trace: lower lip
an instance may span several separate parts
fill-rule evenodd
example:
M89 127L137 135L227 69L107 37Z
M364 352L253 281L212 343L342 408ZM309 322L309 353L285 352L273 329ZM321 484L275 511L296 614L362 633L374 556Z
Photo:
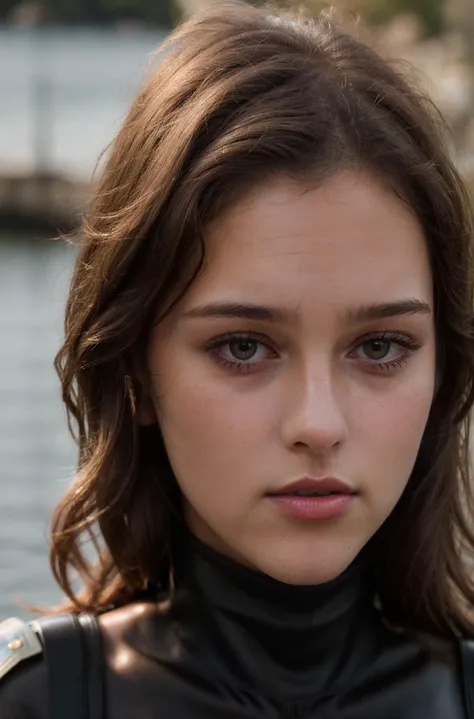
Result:
M317 521L333 519L338 517L344 513L352 502L354 495L350 494L333 494L335 495L321 496L271 495L269 497L285 514L301 520L310 520Z

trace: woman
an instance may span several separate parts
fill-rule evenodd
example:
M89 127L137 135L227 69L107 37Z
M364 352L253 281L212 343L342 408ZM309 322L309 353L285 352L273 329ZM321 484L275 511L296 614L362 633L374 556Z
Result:
M459 657L460 639L473 637L472 500L468 446L468 414L473 401L473 274L470 213L465 189L446 152L441 120L429 103L375 53L324 16L313 19L274 14L237 4L205 14L179 28L166 44L166 55L141 91L115 141L87 222L67 306L65 342L57 360L65 404L78 429L79 477L55 512L51 556L54 575L70 601L62 610L99 615L105 683L103 716L111 719L301 717L316 719L460 719L468 716ZM51 713L46 661L38 654L9 671L0 683L0 717L46 719ZM96 538L98 526L105 544L94 567L82 553L83 534ZM79 570L85 590L74 591L70 570Z

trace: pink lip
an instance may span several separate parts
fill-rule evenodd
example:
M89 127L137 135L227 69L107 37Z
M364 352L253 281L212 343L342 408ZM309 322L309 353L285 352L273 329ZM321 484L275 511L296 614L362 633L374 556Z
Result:
M339 516L345 512L354 499L356 493L346 484L340 480L333 478L314 479L310 478L303 478L267 495L285 514L301 520L329 520ZM310 492L331 492L332 494L325 496L303 496L294 494L299 491Z

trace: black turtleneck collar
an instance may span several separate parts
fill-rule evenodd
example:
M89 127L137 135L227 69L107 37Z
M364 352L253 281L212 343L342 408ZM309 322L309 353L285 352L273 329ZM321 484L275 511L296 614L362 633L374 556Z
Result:
M192 535L181 536L173 559L176 588L173 612L178 612L180 622L185 614L188 618L188 635L192 637L193 653L198 649L207 667L212 664L212 671L232 682L255 688L264 693L283 696L326 690L347 681L354 670L372 654L375 632L366 630L378 623L364 561L359 559L334 581L314 586L296 586L283 583L257 571L245 567L221 555Z

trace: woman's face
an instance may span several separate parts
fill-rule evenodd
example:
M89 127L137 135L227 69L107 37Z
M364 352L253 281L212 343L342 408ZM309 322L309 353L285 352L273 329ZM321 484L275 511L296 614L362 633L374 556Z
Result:
M327 581L342 573L388 516L404 490L415 461L433 398L435 375L435 338L432 285L428 256L422 231L413 214L399 199L366 174L344 172L311 191L284 177L255 190L206 229L207 260L204 270L172 314L154 331L148 353L153 418L145 407L142 411L143 422L158 420L173 470L183 493L188 526L198 537L224 554L286 583L313 584ZM312 496L300 496L298 489Z

